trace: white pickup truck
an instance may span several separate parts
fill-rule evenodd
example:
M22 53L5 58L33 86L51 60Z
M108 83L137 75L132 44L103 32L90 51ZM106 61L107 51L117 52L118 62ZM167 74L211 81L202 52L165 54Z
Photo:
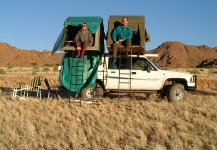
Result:
M169 101L173 102L186 100L187 96L187 92L185 91L196 89L197 83L196 85L197 76L184 72L180 72L174 71L164 70L155 63L148 57L155 57L158 55L156 54L132 55L128 58L122 57L117 58L117 62L114 64L112 64L112 58L110 54L106 54L102 56L102 60L98 68L97 76L96 85L83 89L81 93L84 98L99 97L103 96L103 93L108 92L142 92L146 93L155 92L161 97L166 96Z

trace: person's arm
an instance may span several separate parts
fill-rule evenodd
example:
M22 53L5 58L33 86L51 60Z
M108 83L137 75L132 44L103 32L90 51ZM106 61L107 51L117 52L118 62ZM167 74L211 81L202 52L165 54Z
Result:
M117 29L118 27L114 29L112 33L112 37L111 35L113 41L115 42L117 39L116 40L117 34Z
M118 43L120 43L124 41L123 39L117 39L118 32L119 28L119 26L115 29L114 30L112 33L112 38L113 42Z
M90 31L89 33L89 38L88 36L89 40L89 46L92 46L93 44L93 37Z

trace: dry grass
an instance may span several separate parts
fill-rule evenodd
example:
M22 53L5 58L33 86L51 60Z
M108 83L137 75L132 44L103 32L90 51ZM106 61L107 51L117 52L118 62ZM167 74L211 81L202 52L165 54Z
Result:
M106 99L94 104L83 104L81 105L72 103L70 104L65 100L38 100L32 99L20 101L21 100L10 100L9 97L2 95L0 103L0 123L1 127L0 132L0 149L157 149L172 149L196 149L217 149L217 105L217 97L213 96L205 96L191 95L191 99L189 99L185 102L181 103L169 103L165 101L147 100L148 101L133 100L129 103L124 101L120 103L120 109L117 105L117 100Z
M73 103L68 103L67 99L58 100L54 99L46 100L48 99L37 100L33 98L26 100L12 100L8 94L0 92L0 149L90 149L135 149L168 150L195 150L202 149L213 150L217 149L217 97L216 93L193 94L189 93L187 101L179 103L172 103L162 100L157 100L154 96L149 100L138 100L132 99L130 104L126 97L122 98L119 109L117 99L113 98L111 99L107 98L92 104L83 104L81 105ZM0 77L8 80L0 83L6 86L11 86L16 79L10 75L2 75ZM21 78L29 79L28 75ZM50 77L55 81L56 77Z

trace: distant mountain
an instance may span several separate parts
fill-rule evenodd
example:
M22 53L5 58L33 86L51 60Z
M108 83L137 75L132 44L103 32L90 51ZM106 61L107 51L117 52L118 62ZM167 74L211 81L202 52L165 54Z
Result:
M209 47L205 45L200 46L186 45L184 43L178 42L165 42L157 48L146 52L149 53L159 54L159 57L154 59L155 62L161 66L171 68L180 68L199 67L210 67L217 68L217 47L213 48ZM205 65L208 64L210 65Z
M54 53L53 55L51 51L43 50L45 51L41 52L34 50L23 50L12 46L6 43L1 43L0 41L0 66L5 66L9 65L14 66L30 66L34 65L41 66L52 66L60 63L60 61L63 55L63 53Z
M186 45L184 43L178 42L164 42L164 43L155 49L146 52L148 53L157 54L160 56L157 58L152 59L158 64L161 66L171 68L178 68L201 67L208 67L217 68L217 47L213 48L209 47L205 45L200 46ZM23 50L12 46L6 43L4 43L0 42L0 66L5 66L9 65L16 66L31 66L37 64L37 66L46 66L50 65L50 66L54 65L59 64L64 53L56 53L52 54L51 51L43 50L45 51L41 52L34 50Z

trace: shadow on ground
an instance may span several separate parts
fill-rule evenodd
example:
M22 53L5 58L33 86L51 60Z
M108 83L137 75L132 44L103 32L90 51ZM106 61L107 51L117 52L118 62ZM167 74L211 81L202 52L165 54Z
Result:
M149 94L145 94L127 93L123 93L117 94L119 93L105 93L103 98L107 98L111 100L126 99L131 100L137 100L142 101L152 99L158 99L154 96ZM75 92L71 92L68 90L61 87L55 90L51 90L50 93L50 99L59 99L60 96L60 99L81 99L81 97L80 93ZM0 87L0 96L5 96L12 97L13 89L13 88L4 87ZM213 96L217 96L217 93L205 91L201 91L197 90L198 91L192 91L189 93L196 95ZM41 98L44 99L48 98L48 91L49 90L43 89L41 91ZM37 97L37 95L36 91L30 91L29 94L30 97Z

